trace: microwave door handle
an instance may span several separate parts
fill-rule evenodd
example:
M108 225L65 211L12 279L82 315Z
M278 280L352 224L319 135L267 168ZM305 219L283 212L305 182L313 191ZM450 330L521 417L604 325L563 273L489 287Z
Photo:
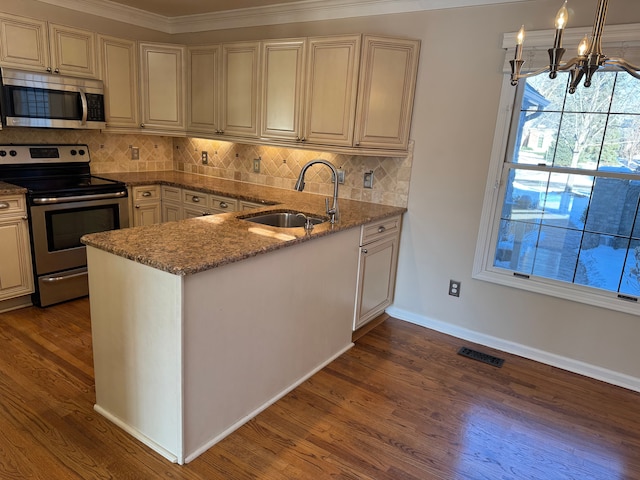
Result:
M80 99L81 97L82 113L81 125L86 125L88 113L88 107L86 95L83 89L79 89Z

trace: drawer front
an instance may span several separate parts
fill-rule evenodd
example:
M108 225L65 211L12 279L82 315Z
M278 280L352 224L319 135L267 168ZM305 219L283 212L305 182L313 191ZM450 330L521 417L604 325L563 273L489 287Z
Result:
M209 198L208 194L201 192L186 190L182 190L183 203L187 206L192 205L196 205L206 209L208 204Z
M401 216L398 216L380 220L363 226L361 230L361 239L360 244L365 245L387 236L392 235L396 235L399 233L401 226Z
M238 203L237 199L226 197L219 196L215 195L210 195L210 205L213 211L217 213L226 212L234 212L238 210Z
M26 213L26 204L24 195L13 195L9 196L0 196L0 216L8 215L22 215Z
M162 200L178 202L181 202L181 196L182 192L181 188L177 187L166 186L162 186Z
M147 186L136 186L132 188L132 196L134 201L153 200L160 200L161 190L159 185L149 185Z

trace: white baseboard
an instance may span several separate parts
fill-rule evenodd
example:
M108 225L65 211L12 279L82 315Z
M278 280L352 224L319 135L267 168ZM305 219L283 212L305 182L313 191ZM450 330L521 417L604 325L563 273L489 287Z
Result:
M478 332L403 310L392 306L386 309L386 313L392 317L462 339L513 354L602 381L631 390L640 392L640 378L633 377L628 375L576 360L551 353L528 346Z

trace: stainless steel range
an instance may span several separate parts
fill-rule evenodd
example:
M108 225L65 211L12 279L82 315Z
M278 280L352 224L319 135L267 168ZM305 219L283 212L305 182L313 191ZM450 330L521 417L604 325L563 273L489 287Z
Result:
M90 158L88 145L0 145L0 180L27 188L27 200L36 291L33 296L33 304L44 306L87 295L88 291L86 260L86 249L79 240L85 234L128 227L129 223L126 186L122 183L91 175L89 166Z

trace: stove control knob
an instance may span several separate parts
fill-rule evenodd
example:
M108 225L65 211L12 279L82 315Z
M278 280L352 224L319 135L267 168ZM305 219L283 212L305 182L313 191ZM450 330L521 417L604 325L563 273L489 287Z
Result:
M0 150L0 157L5 157L7 153L5 150Z
M77 152L75 149L71 149L73 150L70 150L70 154L73 156L74 156L78 153Z
M9 153L9 154L11 157L15 157L17 154L18 153L14 150L10 150Z
M78 152L80 156L84 156L86 152L84 151L86 150L80 149Z

